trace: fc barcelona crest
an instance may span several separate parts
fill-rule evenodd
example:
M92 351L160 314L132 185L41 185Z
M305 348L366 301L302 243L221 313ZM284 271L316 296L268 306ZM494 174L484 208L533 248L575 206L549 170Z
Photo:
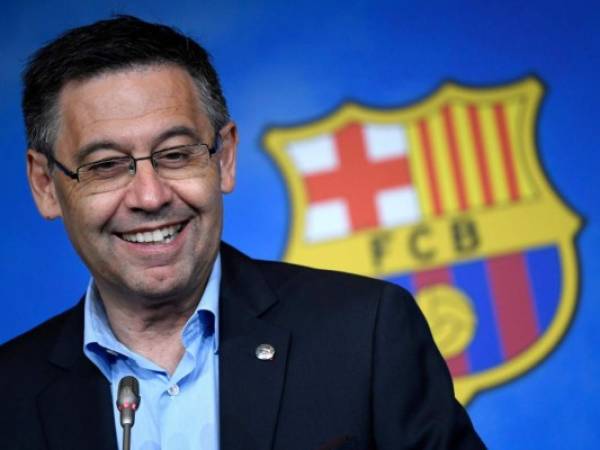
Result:
M436 341L453 375L457 396L464 405L477 393L513 379L539 363L559 342L569 326L575 309L578 274L574 237L581 223L554 191L540 166L535 143L536 114L544 90L536 78L527 78L513 84L491 88L469 88L449 83L419 103L396 109L374 109L349 102L327 117L307 124L268 130L263 142L281 170L287 184L292 213L285 261L362 274L395 282L412 292L428 321Z

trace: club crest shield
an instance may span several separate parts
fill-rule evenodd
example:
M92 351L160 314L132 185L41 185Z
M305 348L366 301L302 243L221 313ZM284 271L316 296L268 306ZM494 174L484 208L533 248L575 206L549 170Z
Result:
M346 271L389 280L410 290L419 304L453 376L457 396L464 405L477 393L514 379L539 363L559 342L570 324L575 309L578 275L574 238L581 220L569 210L551 186L539 162L535 142L535 128L543 87L539 80L531 76L513 84L489 88L471 88L448 83L422 101L396 109L376 109L348 102L331 114L313 122L287 127L270 128L264 136L264 145L280 169L286 182L292 213L284 260L316 267Z

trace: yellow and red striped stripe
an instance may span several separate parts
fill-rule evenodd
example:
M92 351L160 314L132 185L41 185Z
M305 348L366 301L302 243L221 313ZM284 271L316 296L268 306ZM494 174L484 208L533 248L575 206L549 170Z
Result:
M522 107L517 98L511 101L488 103L446 103L407 124L410 147L411 172L415 174L415 184L418 190L422 209L425 216L438 216L451 212L465 211L472 208L489 207L502 203L519 201L532 195L533 189L524 164L521 145L518 132L518 121Z

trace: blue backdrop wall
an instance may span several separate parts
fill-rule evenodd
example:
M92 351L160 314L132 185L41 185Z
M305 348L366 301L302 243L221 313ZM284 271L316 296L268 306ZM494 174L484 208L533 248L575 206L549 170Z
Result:
M0 257L0 343L12 338L75 303L83 292L89 275L71 247L59 221L46 223L36 213L25 178L25 141L20 109L20 71L28 55L62 30L106 17L112 13L127 13L177 26L203 43L212 54L241 137L237 190L226 198L225 239L255 257L291 260L289 248L298 211L285 162L268 153L266 136L275 129L310 126L352 100L382 111L405 110L404 123L418 122L418 111L410 108L416 101L431 98L448 79L467 86L495 87L526 78L542 88L540 107L529 122L516 120L515 134L531 135L534 147L523 150L537 154L539 173L559 196L563 209L579 219L579 231L574 238L559 226L548 225L562 240L561 255L574 249L574 260L540 277L561 279L558 290L571 283L572 292L558 296L573 309L553 332L555 339L536 359L499 383L479 390L467 405L476 427L491 448L530 449L596 448L600 443L600 429L596 424L600 395L599 323L600 267L596 254L600 242L598 187L600 168L598 125L600 54L600 9L595 2L467 2L366 2L357 2L197 1L27 1L4 5L0 20L1 77L0 88L0 147L3 173L0 180L5 197L2 226L5 239ZM359 115L364 123L380 116ZM465 101L478 102L476 93ZM510 234L519 235L518 225Z

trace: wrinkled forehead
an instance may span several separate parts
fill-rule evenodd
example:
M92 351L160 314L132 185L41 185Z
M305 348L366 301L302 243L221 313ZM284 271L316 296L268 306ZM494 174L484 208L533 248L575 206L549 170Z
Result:
M187 104L198 111L202 107L202 102L197 88L192 78L187 71L177 66L171 65L153 65L149 66L137 66L130 68L102 73L88 79L70 81L61 89L59 97L59 108L63 114L68 113L72 110L92 109L97 112L102 112L116 117L143 114L149 108L162 104L166 106L170 104Z
M202 134L212 135L212 129L209 120L202 107L200 95L192 78L185 70L175 66L162 66L139 67L105 73L86 80L69 82L61 91L59 99L60 123L57 144L79 145L89 139L121 137L132 138L159 133L162 128L178 124L182 126L194 127Z

